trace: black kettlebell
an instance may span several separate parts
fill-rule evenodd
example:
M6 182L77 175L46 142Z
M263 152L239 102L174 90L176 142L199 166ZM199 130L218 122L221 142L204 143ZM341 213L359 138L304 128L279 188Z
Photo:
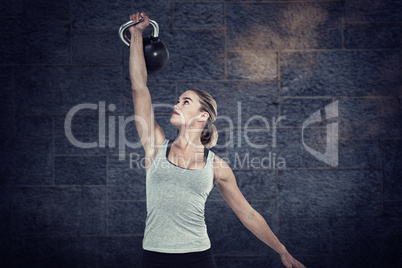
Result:
M153 20L149 20L150 24L154 28L151 36L143 38L143 42L144 56L146 65L147 73L150 75L155 74L161 71L165 67L168 62L169 57L169 53L167 48L163 42L159 38L159 27L157 23ZM119 35L122 41L128 46L130 46L130 40L127 36L127 32L130 27L142 22L143 18L135 24L132 20L122 25L119 30Z

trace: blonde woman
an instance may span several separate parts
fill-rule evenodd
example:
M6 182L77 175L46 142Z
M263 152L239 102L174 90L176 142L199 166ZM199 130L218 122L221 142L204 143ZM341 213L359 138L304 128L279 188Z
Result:
M137 23L142 17L144 21L130 28L131 37L129 66L132 85L133 96L136 119L136 127L143 147L145 151L147 216L143 242L143 252L140 268L163 267L173 267L212 268L216 266L213 256L204 218L205 202L214 185L216 185L224 199L247 228L262 241L280 254L283 264L287 267L294 267L301 268L305 266L293 258L273 233L261 215L251 207L239 190L233 172L226 162L209 150L216 144L218 137L216 128L213 124L217 115L217 105L213 98L205 91L198 89L189 89L180 96L174 108L170 121L179 131L178 137L174 140L167 140L161 127L155 122L150 93L147 87L147 74L143 52L142 33L149 24L149 19L145 12L131 14L130 19Z

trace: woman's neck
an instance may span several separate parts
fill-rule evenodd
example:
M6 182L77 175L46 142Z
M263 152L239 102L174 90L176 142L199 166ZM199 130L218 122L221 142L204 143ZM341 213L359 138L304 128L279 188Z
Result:
M178 136L175 140L174 144L179 148L183 150L191 150L204 149L204 145L201 142L201 132L195 131L195 130L190 132L186 131L180 131Z

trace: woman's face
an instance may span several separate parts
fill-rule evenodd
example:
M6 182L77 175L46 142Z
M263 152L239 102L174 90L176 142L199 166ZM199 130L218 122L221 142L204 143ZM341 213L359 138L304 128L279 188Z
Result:
M202 128L203 123L208 119L208 113L204 112L200 112L201 104L200 105L198 94L190 90L188 90L181 95L178 100L174 108L170 122L177 127L185 126L190 127L198 127Z

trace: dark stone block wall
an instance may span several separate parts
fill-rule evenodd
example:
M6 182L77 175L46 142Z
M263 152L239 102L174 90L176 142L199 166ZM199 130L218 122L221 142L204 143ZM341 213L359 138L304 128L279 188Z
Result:
M171 110L179 95L191 86L205 89L217 100L219 117L216 122L220 137L213 151L230 163L241 191L253 207L261 213L277 236L293 255L308 267L330 268L347 267L402 267L402 95L401 78L402 0L297 0L291 1L267 0L187 1L169 0L142 1L24 0L2 0L0 6L0 108L2 121L0 131L0 267L137 267L141 254L141 246L146 216L144 154L135 130L132 95L128 73L128 49L118 38L118 27L127 21L130 13L143 10L160 25L160 36L170 51L169 65L160 73L149 77L148 84L153 100L157 120L171 139L177 131L169 122ZM206 220L213 250L218 267L283 267L277 254L251 234L236 217L215 187L206 202ZM328 136L337 142L331 157L339 156L337 164L330 165L318 159L306 150L307 146L322 154L327 151ZM303 123L317 111L321 111L319 121L304 128ZM71 142L68 137L90 146L82 148ZM336 102L337 113L325 107ZM85 109L70 113L79 105L84 105ZM327 130L330 125L338 125L337 136L334 128Z

